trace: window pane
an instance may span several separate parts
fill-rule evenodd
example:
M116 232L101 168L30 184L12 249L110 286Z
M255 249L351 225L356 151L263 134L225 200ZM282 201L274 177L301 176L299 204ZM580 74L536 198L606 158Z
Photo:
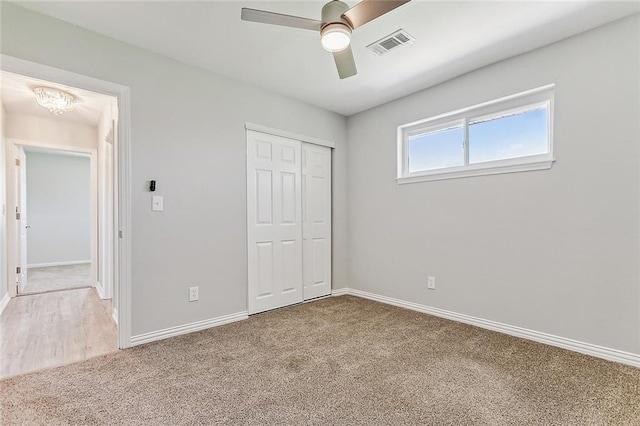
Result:
M500 117L480 122L470 123L469 130L469 164L548 153L547 134L547 108L540 108L509 116Z
M464 165L463 138L463 130L462 126L458 126L429 133L408 137L408 152L409 172L423 171Z

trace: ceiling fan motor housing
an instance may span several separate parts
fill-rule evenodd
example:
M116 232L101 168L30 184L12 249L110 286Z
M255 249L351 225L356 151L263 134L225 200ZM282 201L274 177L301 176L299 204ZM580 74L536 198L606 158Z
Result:
M341 1L337 0L333 0L324 5L322 9L322 21L323 27L334 23L341 24L347 26L349 30L352 30L350 23L346 19L342 17L343 13L349 10L349 6L345 3Z

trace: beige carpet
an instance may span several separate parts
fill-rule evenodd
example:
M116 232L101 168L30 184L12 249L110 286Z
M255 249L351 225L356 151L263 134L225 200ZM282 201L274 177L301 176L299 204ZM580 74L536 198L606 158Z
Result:
M90 276L91 264L88 263L84 264L68 265L28 268L27 273L27 284L23 293L33 293L83 287L90 286L91 282Z
M290 424L350 424L499 425L640 425L640 370L454 322L345 295L254 316L248 320L130 349L76 364L0 381L1 424Z

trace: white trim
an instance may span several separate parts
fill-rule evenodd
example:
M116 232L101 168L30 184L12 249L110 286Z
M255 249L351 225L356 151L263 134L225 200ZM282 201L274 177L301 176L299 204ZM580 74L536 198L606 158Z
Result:
M338 289L332 289L331 292L331 296L339 296L346 295L350 294L350 289L348 288L340 288Z
M554 159L533 160L523 161L528 157L521 157L516 159L493 162L481 163L474 165L434 170L428 172L418 173L396 178L397 183L401 184L450 179L487 175L521 172L550 169L555 161Z
M451 320L464 323L518 337L592 356L640 368L640 354L636 354L596 345L537 331L471 316L389 297L354 289L348 288L340 293L355 296L424 313Z
M29 269L33 268L37 268L57 266L64 266L84 264L90 264L91 260L89 259L87 260L68 261L58 262L41 263L33 264L28 264L27 267Z
M112 308L112 318L116 325L118 325L118 310L116 308Z
M0 301L0 316L8 304L11 298L9 294L7 293L5 293L5 294L1 300Z
M248 318L248 313L244 311L236 313L209 319L195 322L183 325L132 336L131 339L131 345L133 346L173 337L202 330L230 323Z
M60 154L76 154L85 155L88 157L97 156L97 150L94 148L84 147L72 145L66 145L54 143L43 140L31 140L7 137L7 141L11 141L15 145L21 146L24 148L40 148L47 151L58 151L56 152L64 151Z
M283 137L313 144L327 147L331 148L335 148L335 143L333 142L317 138L303 135L279 129L269 127L247 122L245 125L245 130L251 130L262 133Z
M554 90L556 84L549 84L544 86L528 90L515 94L510 95L497 99L466 107L424 119L417 120L409 123L404 124L398 127L404 128L413 127L425 123L438 122L442 120L453 121L460 118L470 112L478 112L472 116L475 118L477 113L483 115L492 112L496 112L503 109L505 110L522 106L523 98L525 103L535 103L541 101L546 100L550 92ZM500 108L495 109L496 104L500 104Z
M114 276L114 285L118 285L118 318L119 348L124 349L131 346L131 320L132 314L131 299L132 295L131 286L131 261L132 257L131 238L132 221L131 200L131 119L130 88L123 86L119 86L124 89L118 93L118 116L117 149L114 153L114 179L118 180L114 188L116 195L114 200L117 205L114 217L114 233L115 233L113 258L118 266Z
M130 160L131 120L130 87L94 78L68 71L2 54L0 58L0 69L14 73L54 82L116 97L118 101L118 128L117 155L114 160L117 170L114 175L117 185L114 181L114 189L117 193L118 214L114 218L114 230L122 232L124 238L114 241L114 261L118 263L118 268L114 277L118 282L118 321L118 344L121 349L131 346L130 338L131 334L131 206ZM9 285L12 289L15 293L15 286Z
M106 297L105 296L105 290L103 286L100 281L96 281L94 284L95 289L98 294L98 297L103 300L108 298Z

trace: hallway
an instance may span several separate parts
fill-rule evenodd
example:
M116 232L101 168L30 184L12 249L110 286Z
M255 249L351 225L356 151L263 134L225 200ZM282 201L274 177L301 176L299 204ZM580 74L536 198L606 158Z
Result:
M79 289L20 296L12 299L0 317L0 378L12 376L55 366L76 362L117 350L117 328L111 316L111 300L100 300L94 288Z

